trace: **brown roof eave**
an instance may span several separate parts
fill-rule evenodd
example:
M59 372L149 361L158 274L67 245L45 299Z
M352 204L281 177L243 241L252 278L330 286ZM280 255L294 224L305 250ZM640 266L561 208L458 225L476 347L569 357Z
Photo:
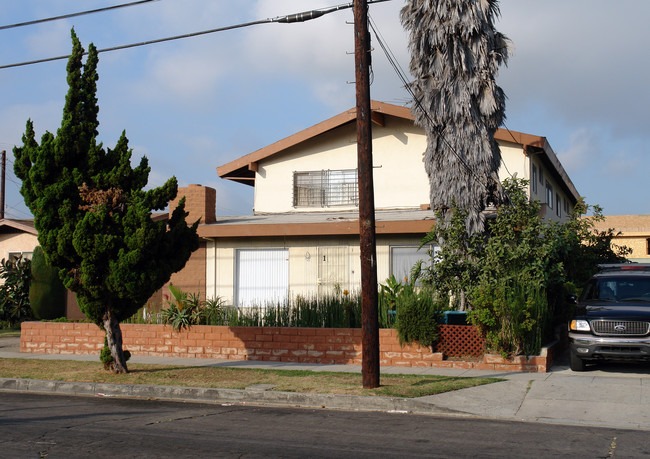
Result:
M342 113L251 153L216 168L219 177L247 184L253 185L257 163L278 153L331 130L353 121L356 117L356 107ZM517 143L523 145L529 145L541 148L547 143L545 138L538 136L502 129L498 129L494 137L498 140ZM374 115L382 114L413 121L414 117L410 108L376 101L372 101L371 109ZM375 122L382 124L381 120Z
M213 224L199 226L198 233L202 238L222 238L292 236L320 236L343 235L359 235L359 220L349 220L351 221L290 224L229 224L225 225ZM376 234L414 234L423 235L429 232L434 224L434 220L417 220L413 221L376 221Z
M0 219L0 228L4 227L5 228L9 228L31 234L36 235L38 234L34 226L33 220L23 220L21 221L9 219Z
M356 109L352 109L335 116L315 125L258 150L221 166L217 167L217 172L219 177L229 179L234 175L238 178L243 175L248 176L244 171L252 173L253 178L255 174L250 166L279 152L287 149L316 136L329 131L355 119L356 115Z

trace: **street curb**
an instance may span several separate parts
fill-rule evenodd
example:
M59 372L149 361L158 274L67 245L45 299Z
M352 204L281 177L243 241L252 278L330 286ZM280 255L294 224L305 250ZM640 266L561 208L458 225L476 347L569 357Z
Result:
M197 401L201 402L283 406L331 409L353 411L375 411L438 415L472 415L468 413L438 406L429 402L415 399L392 397L299 393L291 392L269 391L169 386L59 381L13 378L0 378L0 391L45 393L64 395L111 397L183 401Z

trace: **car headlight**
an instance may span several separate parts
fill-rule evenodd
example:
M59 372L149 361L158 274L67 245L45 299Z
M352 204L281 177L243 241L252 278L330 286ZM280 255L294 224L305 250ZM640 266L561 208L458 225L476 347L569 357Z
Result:
M585 320L572 320L570 323L570 327L569 327L571 331L590 331L590 327L588 322Z

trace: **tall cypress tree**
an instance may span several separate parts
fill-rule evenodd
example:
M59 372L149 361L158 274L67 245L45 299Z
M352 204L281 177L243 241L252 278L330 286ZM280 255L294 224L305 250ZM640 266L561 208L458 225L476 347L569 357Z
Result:
M56 134L45 132L39 145L36 140L32 121L28 119L22 147L14 148L16 176L22 180L21 194L33 214L39 241L49 262L58 269L65 287L75 292L81 309L88 318L105 330L114 365L114 372L128 372L122 346L122 336L119 323L132 315L160 288L169 280L172 273L182 269L192 252L198 248L197 222L188 227L183 199L167 222L152 221L151 211L164 209L177 193L177 181L173 176L163 186L145 191L150 168L144 156L137 167L131 167L131 150L124 132L113 149L106 149L96 140L99 124L96 91L98 57L96 48L90 43L87 58L83 64L84 50L73 29L72 34L73 49L67 67L68 90L61 125Z

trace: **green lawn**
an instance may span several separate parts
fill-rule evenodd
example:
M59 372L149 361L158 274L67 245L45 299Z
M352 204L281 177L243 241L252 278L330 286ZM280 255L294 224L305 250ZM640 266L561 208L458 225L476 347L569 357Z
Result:
M0 359L0 377L39 379L49 380L184 386L232 389L240 389L259 384L268 384L275 387L270 390L292 392L405 397L419 397L502 381L496 378L469 378L445 376L399 375L381 374L381 386L376 389L363 389L361 375L355 373L285 370L268 370L213 367L194 367L142 364L130 364L128 374L116 375L105 371L100 362L92 362L61 360L15 359Z

